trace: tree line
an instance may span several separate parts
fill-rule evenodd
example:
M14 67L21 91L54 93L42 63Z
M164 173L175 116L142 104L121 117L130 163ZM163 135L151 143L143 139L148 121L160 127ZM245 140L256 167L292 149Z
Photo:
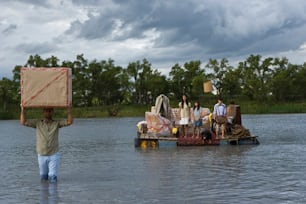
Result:
M60 61L57 57L53 56L45 59L38 55L30 55L24 67L68 67L72 69L73 97L73 106L82 107L88 107L119 104L150 104L154 103L156 97L162 93L177 101L180 99L182 94L187 94L191 100L197 100L204 96L203 87L203 82L211 81L216 90L215 94L224 98L262 103L269 102L292 102L301 101L306 99L306 93L303 88L306 87L306 63L299 65L289 63L288 58L264 58L259 55L249 55L245 61L239 62L236 66L232 66L226 58L219 60L210 58L206 65L202 66L201 60L187 62L182 65L178 64L173 65L167 77L156 69L155 70L147 59L130 63L125 67L117 66L113 59L103 60L99 61L95 59L90 61L82 54L77 56L74 61ZM16 65L13 71L13 79L3 77L0 81L0 103L2 111L19 106L20 100L20 65Z

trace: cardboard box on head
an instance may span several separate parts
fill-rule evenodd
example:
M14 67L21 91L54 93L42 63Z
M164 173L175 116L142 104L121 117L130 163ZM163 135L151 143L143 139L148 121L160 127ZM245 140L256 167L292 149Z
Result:
M27 108L56 107L68 107L72 105L72 76L71 69L66 67L46 68L42 67L36 68L31 68L21 67L21 106Z

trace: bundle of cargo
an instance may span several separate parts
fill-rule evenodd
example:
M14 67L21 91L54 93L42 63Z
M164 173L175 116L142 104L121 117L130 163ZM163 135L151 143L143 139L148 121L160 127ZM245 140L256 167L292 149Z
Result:
M51 107L51 108L58 107L64 108L72 105L72 79L71 69L63 67L51 68L46 68L42 67L36 68L31 68L21 67L21 106L26 108L30 108Z

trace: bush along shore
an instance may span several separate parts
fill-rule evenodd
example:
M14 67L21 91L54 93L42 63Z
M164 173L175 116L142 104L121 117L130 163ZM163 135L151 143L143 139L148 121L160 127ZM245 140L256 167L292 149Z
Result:
M74 107L72 108L74 118L91 118L114 117L144 117L145 111L150 111L152 105L116 105L114 106L90 107ZM250 103L245 102L240 104L242 114L279 114L302 113L306 113L306 103L284 103L266 104ZM20 108L12 108L6 111L0 111L0 120L19 119L20 112ZM42 118L42 109L36 108L26 110L27 118ZM55 116L58 118L66 117L66 110L62 108L56 108L55 111ZM202 103L202 107L207 107L212 111L214 105ZM177 107L177 105L172 105L172 107Z

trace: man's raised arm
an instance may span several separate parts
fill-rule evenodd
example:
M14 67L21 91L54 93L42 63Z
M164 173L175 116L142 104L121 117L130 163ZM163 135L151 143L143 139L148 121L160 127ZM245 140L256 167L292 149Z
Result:
M25 116L25 112L24 107L21 106L21 108L20 121L21 125L25 125L26 120Z
M68 125L71 125L73 122L72 112L71 107L68 107L67 110L67 121Z

